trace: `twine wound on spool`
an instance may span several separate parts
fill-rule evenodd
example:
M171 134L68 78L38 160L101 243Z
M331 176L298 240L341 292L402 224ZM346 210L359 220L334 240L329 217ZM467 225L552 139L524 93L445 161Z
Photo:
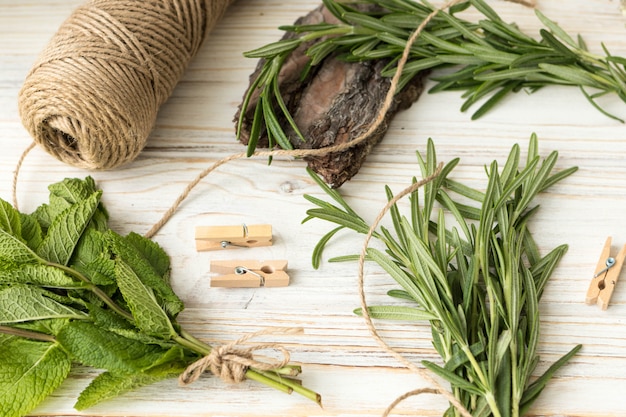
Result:
M198 51L206 34L221 17L232 0L173 0L169 1L145 0L131 2L116 0L92 0L76 9L57 31L27 76L19 95L19 111L24 125L36 142L48 152L65 163L85 169L108 169L133 161L144 147L155 123L159 107L168 99L192 58Z

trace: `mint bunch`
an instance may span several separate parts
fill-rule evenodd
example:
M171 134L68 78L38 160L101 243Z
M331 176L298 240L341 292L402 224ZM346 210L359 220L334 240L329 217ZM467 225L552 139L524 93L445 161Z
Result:
M211 352L211 348L182 329L175 319L185 306L169 284L170 263L168 255L154 242L135 233L122 236L108 228L108 214L101 201L101 194L92 178L68 179L50 186L49 204L43 204L31 214L21 213L0 198L0 359L0 415L7 417L24 416L57 388L69 376L73 362L103 370L79 396L75 408L81 410L136 388L179 375L191 364ZM280 369L267 371L248 368L245 376L287 393L295 391L319 403L319 396L292 379L300 370L299 366L288 365Z

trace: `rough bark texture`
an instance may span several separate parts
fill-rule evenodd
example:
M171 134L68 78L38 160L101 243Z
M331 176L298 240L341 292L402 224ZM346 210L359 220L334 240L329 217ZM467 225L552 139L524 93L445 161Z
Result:
M345 143L354 139L367 130L376 116L390 86L390 79L380 75L387 61L374 61L355 63L344 62L332 55L313 68L303 80L301 76L309 60L305 52L312 44L302 46L291 54L280 73L279 82L283 98L305 140L301 141L283 117L278 120L295 148L314 149ZM374 146L381 141L393 116L400 110L408 108L422 93L425 74L418 74L398 93L382 124L363 142L345 151L318 157L305 157L309 167L320 175L331 187L338 187L355 175ZM312 24L324 21L335 23L335 18L321 6L298 20L296 24ZM245 114L240 137L241 142L247 145L257 97L253 97ZM263 132L257 146L268 147L267 136ZM257 78L262 64L262 60L250 78L251 83ZM242 109L241 105L235 117L236 122ZM285 38L294 37L292 33L286 33Z

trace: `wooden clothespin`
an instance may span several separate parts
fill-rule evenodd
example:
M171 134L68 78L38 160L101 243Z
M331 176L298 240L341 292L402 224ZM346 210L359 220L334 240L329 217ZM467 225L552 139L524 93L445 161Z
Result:
M265 261L263 262L251 260L217 260L211 262L210 272L222 274L211 278L211 287L228 287L232 288L249 287L276 287L287 286L289 283L289 277L286 271L288 262L284 260Z
M195 230L196 251L206 251L247 247L251 247L272 246L272 226L267 224L245 226L245 224L237 226L198 226Z
M613 292L621 271L626 254L626 243L622 248L618 254L614 257L610 256L612 238L608 237L606 241L596 268L595 272L586 296L586 304L599 304L602 310L606 310L609 304Z

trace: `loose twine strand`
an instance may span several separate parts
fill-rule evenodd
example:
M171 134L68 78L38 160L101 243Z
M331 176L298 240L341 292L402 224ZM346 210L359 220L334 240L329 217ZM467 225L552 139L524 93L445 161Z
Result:
M191 364L180 376L180 383L185 385L196 381L207 369L229 382L242 380L248 367L268 370L277 369L286 365L289 360L289 352L278 344L265 344L244 349L239 346L250 338L273 331L269 330L247 335L236 341L213 349L210 354ZM398 404L409 397L426 393L442 395L458 410L463 417L472 417L469 411L425 369L418 367L387 344L379 335L369 314L364 288L364 266L367 249L374 231L389 209L402 198L437 177L441 169L441 164L432 175L408 187L391 199L381 211L366 236L359 260L358 271L359 294L364 318L369 331L380 346L408 368L417 373L435 387L410 391L395 399L384 412L383 417L387 417ZM274 157L279 156L294 157L317 156L341 152L366 140L382 123L392 103L405 65L408 60L411 47L429 22L442 10L450 7L464 0L450 0L430 13L411 35L407 42L384 100L374 120L366 131L352 141L333 146L315 149L255 151L253 157ZM171 206L144 236L150 239L167 223L176 212L178 208L202 179L221 166L231 161L248 157L244 151L219 160L201 172L185 188ZM283 353L283 361L269 364L255 360L252 355L254 351L262 348L273 348ZM17 207L16 192L16 184L19 170L26 155L35 146L31 144L22 155L14 176L14 203ZM299 330L287 328L282 330L287 333Z
M366 301L364 287L364 266L367 253L367 248L375 230L391 207L404 197L409 194L438 177L443 167L443 163L440 163L434 173L420 181L413 184L403 190L392 198L388 202L378 215L372 224L366 236L358 262L358 288L363 317L372 336L382 348L393 356L407 367L417 373L424 379L435 387L432 391L428 390L420 390L412 391L403 395L394 401L384 412L383 417L387 417L396 405L408 397L425 393L436 393L442 395L465 417L472 417L468 410L464 407L452 393L441 386L439 382L433 378L427 369L418 367L386 343L378 333L370 315L368 306Z

